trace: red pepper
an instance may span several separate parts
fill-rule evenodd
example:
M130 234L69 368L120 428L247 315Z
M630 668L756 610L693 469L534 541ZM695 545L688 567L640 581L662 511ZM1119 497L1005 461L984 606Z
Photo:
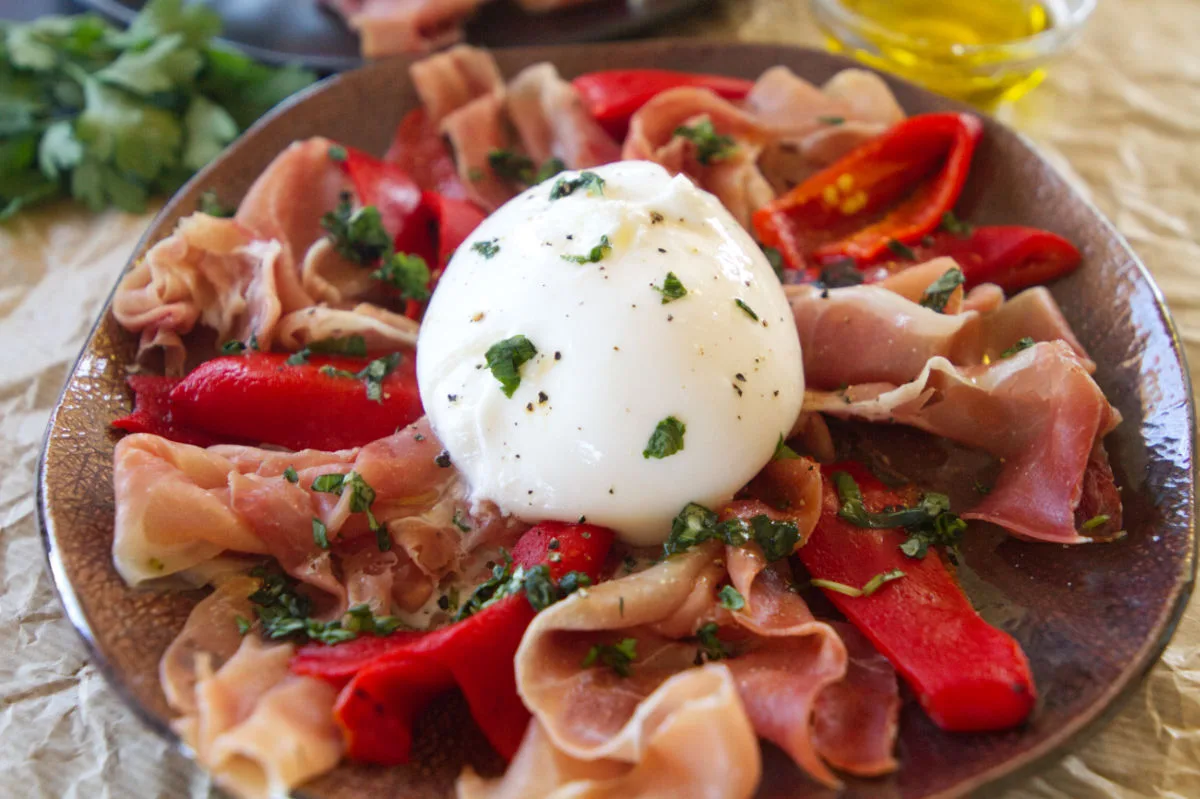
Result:
M814 579L825 579L861 589L874 576L896 569L906 576L884 584L870 596L852 597L825 588L831 601L889 660L916 693L919 703L938 727L955 732L1002 730L1019 724L1029 715L1037 699L1029 664L1017 641L980 618L934 548L921 559L908 558L898 548L908 537L902 530L877 530L858 527L838 517L839 498L831 480L826 480L821 518L811 538L797 553ZM826 477L837 471L847 472L857 481L868 511L880 511L887 506L909 504L913 497L888 489L860 465L843 463L822 468Z
M420 417L422 410L415 375L415 357L405 352L395 370L382 380L380 402L369 399L364 381L320 372L322 366L355 373L366 367L367 360L313 355L306 365L286 365L288 355L280 353L252 353L247 355L219 357L201 364L178 383L170 393L171 416L176 423L226 441L245 441L271 444L294 449L308 448L334 450L362 445L388 435Z
M1081 252L1068 240L1051 232L1033 228L1014 226L976 227L969 235L964 236L944 231L935 232L929 240L913 247L915 262L922 262L938 256L950 256L956 260L963 272L968 289L982 283L995 283L1009 293L1031 286L1045 283L1071 272L1081 264Z
M131 433L145 433L157 435L182 443L205 447L220 443L218 439L206 433L180 425L174 417L169 394L181 382L180 378L146 375L131 375L127 381L134 394L134 407L133 412L112 422L113 427Z
M423 190L435 192L447 198L464 201L468 199L468 193L459 176L456 164L436 125L430 122L424 108L418 108L408 113L402 120L395 133L393 141L384 158L387 162L395 164L412 176Z
M779 250L788 266L795 269L847 257L867 263L885 253L892 240L911 245L935 229L955 203L965 183L972 155L984 127L977 117L959 113L918 115L898 124L883 135L864 144L756 212L752 221L757 238L765 245Z
M395 249L399 252L419 255L430 264L435 263L435 246L431 211L422 201L422 191L415 181L399 166L376 158L356 149L346 147L346 158L339 163L353 184L356 196L362 205L373 205L379 210L384 229L393 235Z
M753 81L716 75L697 74L655 69L628 69L593 72L575 78L572 82L591 114L606 131L619 141L624 139L632 115L648 101L663 91L680 87L696 87L708 89L727 99L742 100L754 86Z
M437 260L429 265L439 274L456 250L486 217L485 212L472 202L450 198L433 192L424 192L422 202L430 211L436 229L437 249Z
M290 664L294 673L318 677L343 688L334 712L347 737L349 756L358 761L391 765L408 762L412 722L433 697L456 685L463 693L478 725L495 749L508 760L514 757L530 717L516 690L513 659L525 630L536 614L525 595L516 595L499 601L463 621L426 633L402 632L383 638L363 638L332 646L312 643L301 648ZM526 532L513 549L514 563L528 568L544 563L555 582L571 571L582 571L597 581L614 536L610 530L592 525L545 522Z

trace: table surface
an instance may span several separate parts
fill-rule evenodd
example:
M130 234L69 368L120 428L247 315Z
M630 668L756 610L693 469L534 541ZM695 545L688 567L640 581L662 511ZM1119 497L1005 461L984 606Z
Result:
M150 216L90 215L68 205L26 214L0 230L0 362L0 688L0 795L27 797L202 797L216 795L204 775L139 724L108 688L87 657L53 592L35 522L34 472L48 415L88 330ZM997 115L1030 135L1123 232L1151 270L1168 299L1195 374L1200 362L1200 167L1195 144L1200 136L1200 4L1192 0L1103 0L1077 48L1054 67L1045 86ZM1007 799L1176 798L1200 796L1200 605L1193 603L1170 648L1113 722L1056 765L1002 794ZM821 42L802 0L718 0L709 13L673 25L661 33L819 46ZM66 6L65 0L0 0L0 17L29 16L33 7Z

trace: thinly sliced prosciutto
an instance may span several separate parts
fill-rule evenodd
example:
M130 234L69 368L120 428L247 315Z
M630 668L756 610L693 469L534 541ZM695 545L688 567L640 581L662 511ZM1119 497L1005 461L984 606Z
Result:
M416 346L419 323L407 317L370 303L361 303L348 309L317 305L295 311L280 318L277 329L277 342L283 350L296 351L315 341L354 335L362 336L369 351L392 351Z
M504 114L504 98L502 93L492 93L473 99L444 118L441 123L441 130L449 140L455 155L460 177L465 185L469 199L489 211L500 206L515 194L512 187L494 173L489 162L489 154L494 151L507 149L509 143L506 130L507 121Z
M482 0L322 0L326 4L335 9L360 36L360 50L365 57L372 58L411 53L423 53L438 49L461 39L463 22L473 13Z
M507 86L506 105L509 118L516 129L526 153L538 165L553 157L558 158L571 170L603 164L619 160L621 148L599 125L583 105L578 92L571 84L560 77L556 68L551 63L540 63L527 68L514 77Z
M439 124L445 117L476 99L502 91L504 84L499 68L489 51L464 45L460 45L416 62L410 68L410 76L428 119L434 125Z
M990 364L959 368L944 357L932 357L916 378L899 386L887 382L853 385L842 391L811 391L806 394L804 410L875 422L906 424L986 451L1003 461L1002 470L993 489L962 517L995 523L1022 538L1068 544L1085 542L1119 530L1121 514L1117 492L1098 492L1114 505L1089 511L1107 517L1084 536L1077 529L1089 519L1076 518L1088 479L1111 483L1111 472L1097 474L1095 462L1106 463L1106 459L1093 457L1104 436L1120 422L1120 414L1109 404L1077 354L1063 341L1043 342Z

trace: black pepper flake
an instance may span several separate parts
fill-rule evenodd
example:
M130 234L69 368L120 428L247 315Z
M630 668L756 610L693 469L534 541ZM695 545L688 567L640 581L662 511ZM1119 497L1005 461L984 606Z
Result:
M447 397L448 397L448 401L452 403L457 401L458 397L458 395L454 394L448 394Z
M820 299L828 299L830 295L829 290L826 288L821 290Z
M567 240L573 240L573 234L567 234L566 237Z
M659 247L657 251L664 254L668 251L664 248Z
M669 314L667 317L667 321L669 322L673 321L673 315Z
M739 397L743 396L743 390L735 383L732 384L732 386L738 395Z
M611 495L615 493L614 489L612 488L611 487L608 491L609 494Z
M420 442L425 440L425 436L423 434L417 433L414 437L414 441Z
M742 373L736 373L735 376L736 379L741 382L746 382L746 378L744 374Z
M436 457L435 460L436 465L442 468L447 468L451 466L451 459L448 450L443 449Z
M527 494L531 496L533 494L533 490L531 489L527 491Z
M530 412L534 410L533 404L534 403L530 402L526 404L526 410Z
M548 400L548 395L543 391L539 391L538 396L538 404L545 404Z
M560 547L560 541L556 538L551 538L547 546L549 550L558 550Z
M657 224L662 222L666 219L663 214L657 211L652 211L650 214L651 224Z
M560 351L556 351L554 354L554 360L557 361L561 360L562 356Z
M778 391L780 390L774 390L773 392L773 396L778 397L780 392Z

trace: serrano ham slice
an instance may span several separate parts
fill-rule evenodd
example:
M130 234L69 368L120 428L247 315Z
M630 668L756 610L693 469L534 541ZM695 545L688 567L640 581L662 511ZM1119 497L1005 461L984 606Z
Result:
M584 106L577 90L559 76L557 69L551 63L542 63L526 68L507 85L506 106L509 119L517 130L526 154L539 165L551 158L559 158L568 169L579 169L620 160L620 147L599 125Z

